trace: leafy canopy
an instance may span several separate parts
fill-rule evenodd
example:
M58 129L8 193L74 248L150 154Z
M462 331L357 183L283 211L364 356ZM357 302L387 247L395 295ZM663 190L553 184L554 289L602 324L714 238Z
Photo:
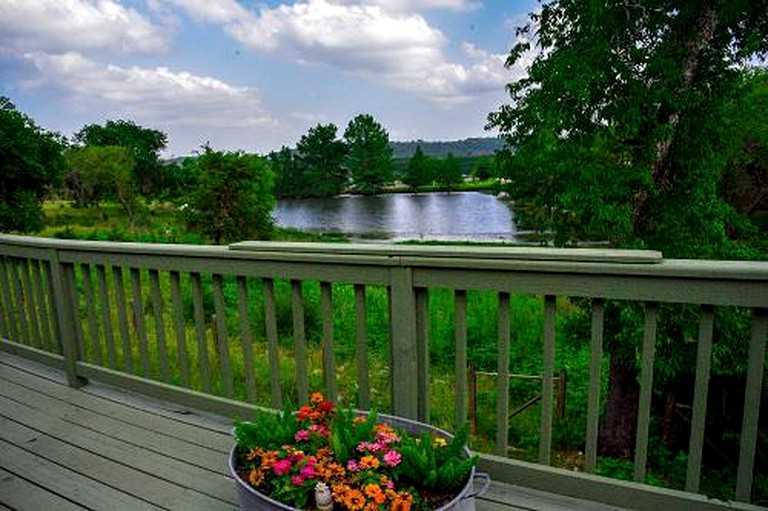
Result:
M348 151L344 161L351 177L354 189L362 194L369 195L381 192L384 186L392 182L393 178L393 153L389 143L389 134L370 114L360 114L350 121L344 133L344 138L348 147Z
M46 131L36 125L33 120L18 110L7 97L0 97L0 231L17 231L23 233L35 232L43 228L42 200L49 189L59 183L64 168L63 149L63 141L59 136Z
M723 170L727 128L719 121L728 103L738 96L741 70L768 51L768 10L764 1L713 2L657 0L646 2L567 0L544 3L540 11L530 15L530 22L518 30L521 41L513 48L506 63L510 66L529 61L533 44L539 51L528 68L528 75L507 85L512 102L489 115L489 127L498 128L512 150L506 153L506 172L511 180L510 193L517 202L519 220L553 231L558 245L586 239L609 239L614 245L657 248L674 257L722 257L728 255L727 229L737 224L732 210L717 194Z
M268 239L272 231L274 223L272 216L275 201L273 193L273 174L268 164L261 157L240 152L218 152L206 146L202 155L190 164L195 166L198 182L189 199L188 216L187 220L190 228L206 236L215 244L227 243L251 238Z
M167 146L167 135L161 131L140 126L129 120L109 120L103 126L96 124L86 125L74 135L75 141L84 146L119 146L127 148L131 153L135 161L133 176L141 194L148 197L160 196L174 186L170 181L173 176L172 167L167 168L160 163L159 154Z

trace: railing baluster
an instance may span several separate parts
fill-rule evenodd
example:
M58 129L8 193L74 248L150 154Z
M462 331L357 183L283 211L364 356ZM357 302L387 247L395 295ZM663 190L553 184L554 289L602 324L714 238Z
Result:
M12 316L10 300L6 297L6 280L5 257L0 254L0 335L2 338L10 340L12 336L10 329L13 317Z
M698 494L700 478L703 445L705 430L708 390L710 374L714 312L714 307L703 304L700 318L694 391L694 400L689 445L686 483L685 490Z
M206 327L204 313L202 286L200 273L194 272L190 274L192 285L193 302L195 325L197 348L198 361L201 377L202 388L204 392L211 393L211 376L206 337Z
M233 397L233 377L230 365L228 334L226 323L226 308L223 295L223 276L220 274L213 274L213 286L214 306L216 314L216 319L217 345L219 356L219 362L223 396L228 397Z
M67 285L66 289L69 302L68 306L71 307L72 324L74 336L77 348L76 354L77 360L85 360L85 352L84 335L82 321L80 314L80 303L77 291L77 271L78 265L74 263L65 265L65 274L67 281Z
M495 451L498 456L506 456L508 447L509 407L509 382L510 334L510 293L501 291L498 295L498 327L497 349L498 353L497 366L497 402L496 411L497 415Z
M176 338L178 362L181 373L181 382L184 387L190 387L189 360L187 349L186 329L184 316L180 273L177 271L170 271L172 305L173 311L175 336Z
M26 309L24 296L21 284L20 269L21 261L13 257L11 261L10 271L11 270L10 276L16 300L16 307L18 314L21 338L15 341L28 345L31 345L31 338L29 332L29 328L28 321L25 310Z
M25 303L28 315L30 338L30 344L34 347L41 348L43 347L41 335L39 331L39 321L37 317L37 309L36 300L32 290L31 280L29 273L29 266L31 261L27 259L20 260L19 268L22 279L23 292L25 297Z
M31 264L33 290L36 297L37 307L37 318L39 322L38 326L41 334L41 347L49 352L53 344L50 328L50 317L46 301L43 283L41 268L43 261L35 260Z
M51 261L42 261L45 278L45 291L47 296L50 314L49 317L50 321L51 341L51 350L55 353L63 355L61 343L61 331L57 316L58 316L57 302L55 292L56 288L53 281L54 277L53 274Z
M370 408L370 392L368 356L367 343L367 318L366 307L365 286L361 284L354 284L356 323L356 351L358 394L358 406L361 410Z
M418 366L417 385L417 390L419 398L418 405L418 414L417 419L423 422L429 422L430 408L430 395L429 374L430 368L429 359L430 355L429 348L429 298L428 289L424 288L418 288L415 290L416 312L416 335Z
M604 319L604 300L596 297L592 302L590 370L587 423L587 427L585 443L585 470L593 473L597 462L598 428L600 408L601 372L603 345Z
M539 446L539 463L546 465L551 464L551 446L553 413L552 409L554 393L554 363L555 341L556 296L546 295L544 299L544 324L543 357L541 391L540 439Z
M279 352L276 322L276 305L274 291L274 283L272 279L263 279L262 284L265 301L264 305L265 309L265 324L267 340L270 371L270 379L271 399L273 407L280 409L282 406L282 397L281 380L279 360Z
M82 264L83 287L86 301L86 305L90 338L95 363L99 365L103 364L100 336L100 331L97 319L95 297L93 292L91 268L89 264ZM82 357L87 360L85 352Z
M296 364L295 368L297 387L299 402L304 403L308 402L309 397L308 390L308 360L305 330L304 311L302 285L301 281L297 280L291 280L292 306L292 317Z
M133 301L133 311L135 328L138 338L138 345L142 369L142 373L145 378L150 378L150 364L148 350L148 339L144 321L143 302L143 298L141 286L141 277L139 268L131 268L130 271L132 283Z
M116 351L111 312L112 310L109 297L109 290L107 285L106 270L103 265L96 265L99 300L101 313L104 330L106 345L106 358L108 367L112 368L116 368Z
M118 322L119 330L121 335L123 364L124 369L128 374L133 374L134 370L133 365L133 357L131 337L128 325L126 297L123 276L122 268L118 266L113 266L112 271L113 287L114 285Z
M638 482L643 482L646 475L651 403L653 380L653 368L654 364L658 305L653 302L647 302L645 308L645 316L644 335L642 353L642 362L640 378L640 389L638 411L633 479Z
M2 257L2 267L0 267L0 285L2 285L2 293L7 309L8 327L10 339L15 342L20 342L14 302L12 297L11 272L13 262L10 257Z
M332 284L328 282L320 282L321 296L321 306L323 337L323 367L325 388L328 398L333 400L337 399L336 390L335 360L333 349L333 320L332 297Z
M245 276L238 276L236 280L237 282L240 332L241 338L241 346L243 355L246 389L246 395L249 402L255 403L256 399L255 374L254 375L253 355L251 325L249 314L249 301L247 287L247 280Z
M164 310L160 287L159 271L154 269L149 270L151 297L155 327L157 349L159 353L161 374L162 381L169 383L170 379L169 365L163 315Z
M751 497L756 446L760 409L760 403L765 360L766 336L768 329L768 309L754 309L750 343L741 435L739 460L737 476L736 495L736 501L749 502Z
M467 422L468 414L468 397L467 344L467 290L454 290L455 319L455 384L456 388L455 403L455 427L459 428Z

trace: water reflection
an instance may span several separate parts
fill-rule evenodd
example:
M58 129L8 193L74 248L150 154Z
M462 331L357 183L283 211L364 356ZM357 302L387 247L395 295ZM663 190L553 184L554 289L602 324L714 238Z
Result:
M279 226L313 232L341 232L357 237L399 240L409 239L438 240L497 240L514 241L517 232L512 211L508 203L488 194L477 192L460 192L456 193L394 194L367 197L361 196L345 196L323 199L278 200L276 211L276 221Z

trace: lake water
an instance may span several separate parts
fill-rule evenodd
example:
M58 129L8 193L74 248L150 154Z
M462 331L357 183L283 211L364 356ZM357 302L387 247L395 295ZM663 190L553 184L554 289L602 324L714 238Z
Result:
M379 239L397 241L411 239L424 240L514 241L517 232L510 204L489 194L478 192L455 192L451 193L389 194L374 196L344 196L320 199L294 199L278 201L275 214L277 224L282 227L317 233L344 233L356 239Z

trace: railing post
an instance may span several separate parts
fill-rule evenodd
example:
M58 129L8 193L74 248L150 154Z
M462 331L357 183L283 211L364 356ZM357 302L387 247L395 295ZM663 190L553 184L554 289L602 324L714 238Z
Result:
M52 301L59 333L58 341L64 358L64 368L68 383L71 387L78 388L86 384L87 380L77 374L77 362L80 358L74 323L77 319L76 308L77 304L68 299L71 294L69 289L74 283L74 269L72 265L60 262L58 250L51 250L50 263L53 295Z
M396 267L391 270L390 284L391 296L390 308L391 312L390 325L392 348L391 374L392 410L394 415L417 420L419 399L418 370L418 350L416 330L416 302L412 279L412 268Z

